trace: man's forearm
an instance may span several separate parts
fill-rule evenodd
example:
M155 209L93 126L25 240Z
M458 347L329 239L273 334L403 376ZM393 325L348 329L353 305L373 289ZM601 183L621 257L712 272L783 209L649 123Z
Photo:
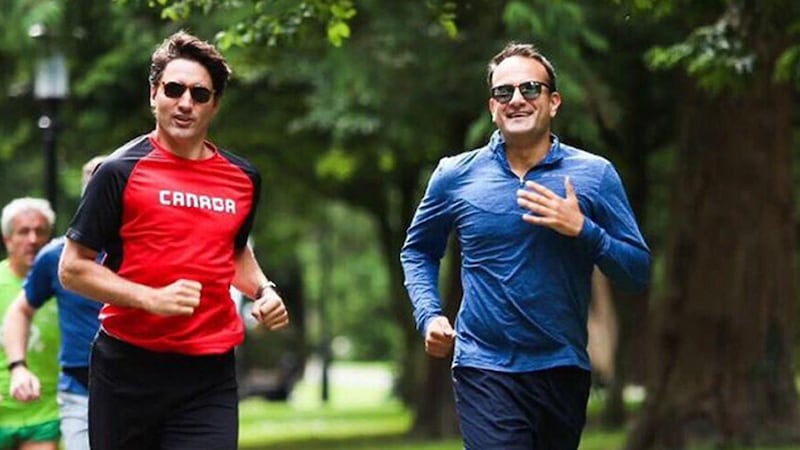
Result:
M153 288L124 279L111 270L95 261L96 254L88 253L78 245L68 240L59 262L59 279L64 287L88 298L99 302L112 304L118 306L146 309L147 299L151 297L150 292Z
M3 339L7 361L8 363L25 359L29 336L31 323L35 310L28 305L25 295L23 290L8 309L3 320ZM0 368L1 371L6 368Z
M236 252L234 256L235 270L235 275L232 283L234 287L253 300L257 295L261 287L267 284L268 279L260 267L251 248L246 246Z

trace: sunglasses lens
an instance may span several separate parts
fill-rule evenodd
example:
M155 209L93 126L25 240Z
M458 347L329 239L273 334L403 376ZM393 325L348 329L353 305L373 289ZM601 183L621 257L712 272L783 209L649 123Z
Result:
M538 98L542 91L543 83L535 81L530 81L516 85L503 85L492 88L490 92L493 99L504 104L509 103L512 99L517 88L519 88L522 97L527 100L534 100Z
M541 93L542 89L542 85L540 83L532 82L527 82L519 85L520 92L525 99L529 100L533 100L538 98Z
M501 103L508 103L512 98L515 90L514 86L508 85L501 85L491 89L491 96L497 101Z
M189 90L194 101L198 103L204 103L208 102L211 98L212 94L210 90L206 88L202 87L194 87Z
M187 87L181 83L173 82L164 83L164 93L167 97L172 98L178 98L183 95Z
M182 83L174 82L168 82L164 84L164 92L167 97L172 98L178 98L182 96L188 87ZM198 103L206 103L212 98L212 91L203 87L193 87L189 88L192 99Z

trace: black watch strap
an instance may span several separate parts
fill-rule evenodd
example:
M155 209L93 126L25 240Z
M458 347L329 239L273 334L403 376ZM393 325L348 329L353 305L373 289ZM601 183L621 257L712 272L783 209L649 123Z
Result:
M27 364L25 359L19 359L21 360L17 360L10 362L7 366L7 370L10 371L19 366L27 367Z

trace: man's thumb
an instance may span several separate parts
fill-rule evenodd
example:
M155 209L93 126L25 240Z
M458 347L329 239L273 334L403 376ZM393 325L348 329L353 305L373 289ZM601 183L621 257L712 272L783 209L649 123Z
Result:
M574 187L572 184L569 176L566 176L565 179L564 184L566 191L567 197L575 197L575 192Z

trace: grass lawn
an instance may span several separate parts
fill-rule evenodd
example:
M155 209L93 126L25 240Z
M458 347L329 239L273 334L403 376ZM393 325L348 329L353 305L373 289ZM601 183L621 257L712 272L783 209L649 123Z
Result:
M240 449L247 450L459 450L463 448L460 438L441 441L412 441L405 436L412 423L411 413L391 396L391 376L388 363L336 363L330 373L330 397L326 404L320 400L319 372L311 365L304 380L297 386L288 402L270 402L255 397L240 402ZM608 431L590 427L583 434L580 450L617 450L623 447L625 440L624 431ZM601 396L592 394L589 410L590 416L599 412L602 400ZM800 447L760 447L747 450L800 450ZM708 447L694 450L712 450Z
M351 448L351 439L390 438L402 436L412 423L409 412L391 396L391 375L385 363L337 363L329 374L329 400L326 404L321 401L320 373L317 365L310 363L305 378L295 388L288 403L270 402L255 398L247 399L240 403L240 448L267 449L322 449L341 448L342 441L348 440L347 448Z
M441 441L412 441L404 436L411 424L410 413L395 401L389 401L382 405L351 407L335 404L311 408L304 408L286 404L268 402L257 399L249 399L241 404L240 448L255 450L436 450L459 450L463 448L460 438ZM622 432L598 431L586 432L580 450L614 450L622 447L624 436Z
M321 402L319 375L318 369L311 365L304 380L297 385L288 403L270 402L255 397L240 402L240 448L254 450L457 450L464 448L459 438L442 441L411 441L405 435L411 425L411 415L391 394L391 375L388 365L383 363L337 363L330 372L330 394L328 403ZM624 437L622 433L593 432L585 435L581 450L607 450L620 448Z

